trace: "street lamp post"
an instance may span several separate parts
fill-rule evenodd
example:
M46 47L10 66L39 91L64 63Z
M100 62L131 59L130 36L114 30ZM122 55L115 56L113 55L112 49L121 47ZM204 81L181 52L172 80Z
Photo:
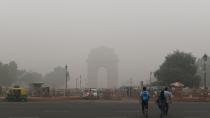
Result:
M82 75L80 75L80 90L82 87Z
M153 72L150 72L150 89L152 85L152 76Z
M131 89L133 85L132 86L133 82L133 78L130 78L129 82L130 81L129 94L128 96L130 97L131 95Z
M206 80L206 64L208 57L205 53L203 57L204 65L204 89L207 89Z
M65 95L66 97L67 86L68 88L67 84L68 72L68 66L66 64L65 68L66 72L66 81L65 85L66 83L65 90Z

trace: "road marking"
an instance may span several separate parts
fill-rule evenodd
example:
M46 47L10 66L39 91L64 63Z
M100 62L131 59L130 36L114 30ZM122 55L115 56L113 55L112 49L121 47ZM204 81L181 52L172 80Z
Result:
M128 110L124 110L126 111L115 111L118 112L131 112L131 113L135 112L135 113L140 111Z
M67 113L72 111L64 110L47 110L43 112L56 113Z
M194 113L205 113L210 112L210 111L204 110L187 110L189 111L185 111L183 112Z
M124 116L121 117L117 116L118 117L114 116L109 116L111 117L95 117L98 118L128 118Z
M183 117L186 118L201 118L201 117L189 116L187 117Z
M35 116L11 116L8 118L39 118L41 117Z

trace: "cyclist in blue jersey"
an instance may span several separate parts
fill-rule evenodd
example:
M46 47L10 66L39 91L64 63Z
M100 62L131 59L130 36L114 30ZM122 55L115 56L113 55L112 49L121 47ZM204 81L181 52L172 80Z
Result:
M141 101L142 109L142 113L145 114L145 109L148 110L148 104L150 97L149 91L147 91L146 87L143 87L143 91L140 92L139 97ZM147 110L147 112L148 112L148 111Z

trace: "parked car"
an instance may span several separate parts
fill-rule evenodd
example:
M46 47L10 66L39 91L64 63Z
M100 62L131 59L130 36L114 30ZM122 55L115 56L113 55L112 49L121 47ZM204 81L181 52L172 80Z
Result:
M90 91L87 89L83 90L82 91L82 96L81 94L82 98L88 98L90 94Z
M98 99L99 97L98 90L95 88L91 88L83 90L82 94L82 98L87 99Z

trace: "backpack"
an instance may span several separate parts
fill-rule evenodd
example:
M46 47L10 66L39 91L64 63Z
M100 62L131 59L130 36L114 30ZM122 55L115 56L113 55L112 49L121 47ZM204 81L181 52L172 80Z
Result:
M159 102L164 103L166 103L167 100L164 94L164 92L161 92L159 98Z
M144 101L148 101L149 99L149 95L147 91L143 91L142 96L142 100Z

